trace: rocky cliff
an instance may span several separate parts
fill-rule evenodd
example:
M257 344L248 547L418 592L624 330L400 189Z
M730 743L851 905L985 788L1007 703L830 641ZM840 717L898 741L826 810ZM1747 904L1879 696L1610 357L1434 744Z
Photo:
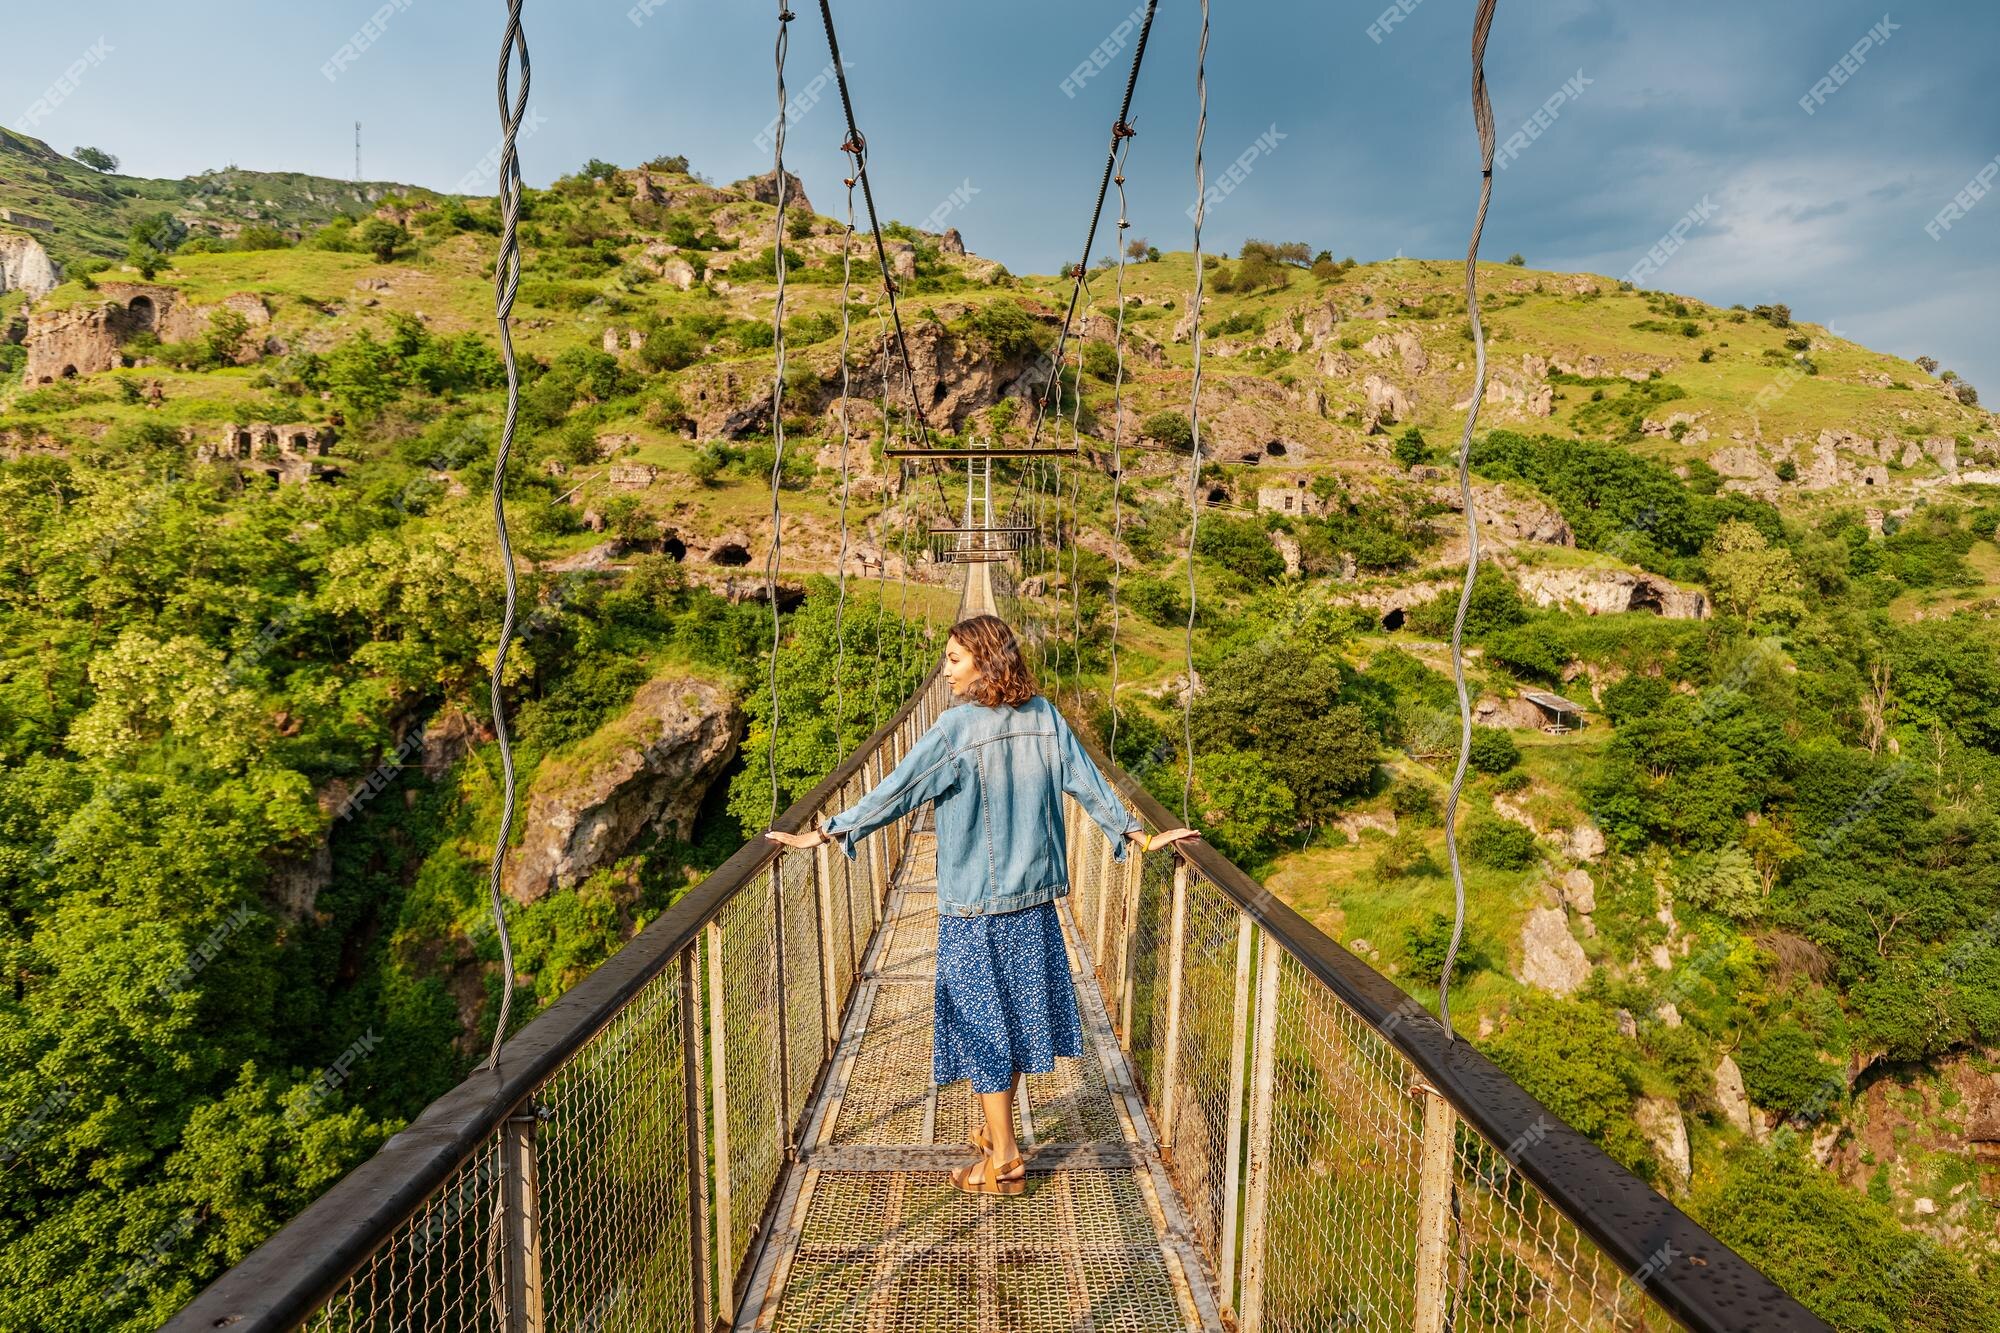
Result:
M17 290L26 291L31 298L43 297L61 281L60 270L36 239L22 232L0 232L0 293Z
M709 787L734 754L743 719L732 695L723 687L681 676L664 676L642 685L626 715L586 742L582 755L543 764L522 820L528 834L510 862L506 888L515 901L531 902L555 890L572 887L628 852L649 829L686 838Z

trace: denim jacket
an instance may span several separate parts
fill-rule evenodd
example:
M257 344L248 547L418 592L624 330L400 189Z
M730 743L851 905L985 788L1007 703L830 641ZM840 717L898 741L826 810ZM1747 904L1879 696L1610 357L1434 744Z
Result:
M852 859L859 839L930 801L935 803L939 911L965 917L1012 912L1046 903L1069 892L1063 793L1073 796L1110 838L1118 862L1127 859L1126 833L1141 827L1087 755L1056 707L1038 695L1018 707L963 704L946 709L891 772L861 799L823 825Z

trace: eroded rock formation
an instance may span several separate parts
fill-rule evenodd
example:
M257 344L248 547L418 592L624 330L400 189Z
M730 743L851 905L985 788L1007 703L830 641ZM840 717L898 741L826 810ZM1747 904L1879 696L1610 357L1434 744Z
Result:
M627 853L648 829L684 838L691 834L695 815L711 784L735 751L742 718L732 695L722 687L686 677L661 677L641 686L627 714L594 737L586 758L545 761L525 813L526 837L510 864L506 888L515 901L532 902L555 890L572 887Z

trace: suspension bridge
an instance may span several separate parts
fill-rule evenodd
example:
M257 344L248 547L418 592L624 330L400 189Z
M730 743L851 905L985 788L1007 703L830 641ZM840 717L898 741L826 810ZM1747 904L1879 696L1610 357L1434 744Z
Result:
M753 840L541 1015L508 1036L514 965L499 891L515 788L501 682L516 598L502 487L520 397L509 316L521 276L519 131L530 72L521 0L509 0L500 69L502 243L494 281L510 396L492 496L508 599L491 679L507 799L490 881L504 985L493 1047L483 1065L182 1310L168 1330L491 1333L700 1331L1151 1330L1587 1330L1810 1331L1827 1325L1498 1070L1451 1030L1448 957L1435 1017L1212 849L1190 841L1118 862L1094 821L1068 809L1064 939L1087 1028L1086 1055L1026 1080L1017 1115L1030 1183L1024 1198L967 1197L946 1175L970 1157L971 1095L930 1084L937 861L925 810L895 822L847 857ZM911 368L829 0L819 3L848 128L847 235L842 294L841 609L847 601L849 308L855 185L861 185L887 306L882 336L884 423L897 352L913 443L885 451L903 470L896 518L904 553L930 478L939 504L926 532L935 562L958 567L959 611L1006 616L1061 680L1063 608L1019 576L1069 567L1071 644L1078 638L1076 511L1080 400L1061 379L1108 191L1116 184L1121 241L1130 108L1158 4L1148 1L1069 302L1022 446L963 449L935 439ZM781 811L774 757L772 827L794 832L853 803L897 763L952 699L935 665L916 691L809 793ZM785 366L785 65L793 12L778 4L773 430L768 598L777 727ZM1465 282L1478 365L1458 466L1461 491L1486 368L1475 260L1492 188L1493 126L1482 61L1496 0L1474 0L1473 105L1484 165ZM1193 682L1194 534L1201 510L1201 244L1208 4L1202 0L1197 89L1187 668ZM1477 514L1467 498L1468 559L1452 646L1463 732L1445 820L1461 937L1465 892L1451 829L1470 737L1460 638L1478 556ZM1149 832L1185 824L1151 795L1086 739L1086 747ZM1124 304L1120 245L1111 473L1121 477ZM995 462L1014 465L1013 495L995 506ZM1069 399L1069 444L1042 439ZM1116 700L1118 574L1113 574L1111 662ZM964 468L965 501L953 505L943 478ZM1111 526L1116 552L1122 487L1113 484Z

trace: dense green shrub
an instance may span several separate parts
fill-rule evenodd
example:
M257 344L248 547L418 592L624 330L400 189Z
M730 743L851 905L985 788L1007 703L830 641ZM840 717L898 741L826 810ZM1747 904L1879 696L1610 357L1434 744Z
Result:
M1480 773L1497 774L1512 768L1521 761L1520 751L1512 736L1504 729L1474 725L1469 754L1469 767Z
M1518 871L1527 868L1537 860L1538 848L1534 834L1524 826L1489 815L1480 815L1470 821L1465 838L1465 847L1468 855L1476 862L1499 870Z

